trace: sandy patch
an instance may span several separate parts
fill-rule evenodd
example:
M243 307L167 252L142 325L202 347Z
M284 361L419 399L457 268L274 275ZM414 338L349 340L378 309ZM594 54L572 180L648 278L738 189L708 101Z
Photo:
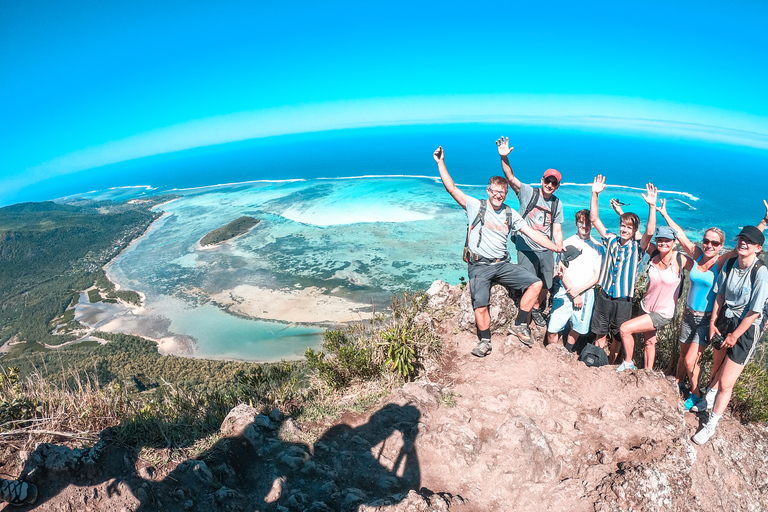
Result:
M343 323L371 318L371 305L358 303L342 298L324 294L325 288L312 287L301 289L272 290L250 285L241 285L211 296L213 301L235 313L258 319L282 321L292 323Z

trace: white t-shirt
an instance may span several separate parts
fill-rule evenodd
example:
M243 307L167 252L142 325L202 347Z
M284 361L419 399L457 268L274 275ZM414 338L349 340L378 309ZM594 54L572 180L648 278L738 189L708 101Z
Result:
M591 237L587 240L583 240L577 235L573 235L564 241L563 247L572 246L582 250L582 253L575 259L569 262L566 273L571 283L571 286L579 288L593 277L595 272L599 272L601 267L603 254L603 247Z

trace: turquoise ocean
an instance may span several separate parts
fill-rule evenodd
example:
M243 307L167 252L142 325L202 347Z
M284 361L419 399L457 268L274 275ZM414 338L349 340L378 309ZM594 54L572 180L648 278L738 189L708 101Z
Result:
M426 289L437 278L456 284L467 271L460 257L466 231L466 217L440 183L432 153L438 145L444 146L449 173L465 192L482 199L489 176L502 173L494 140L506 134L515 148L510 160L519 179L537 185L545 168L560 169L564 182L557 193L565 207L564 235L575 234L574 212L589 207L590 183L596 174L604 174L610 187L601 196L601 215L609 229L619 223L607 204L610 197L618 198L645 223L649 209L640 196L646 182L653 182L668 201L668 210L693 240L699 240L707 226L720 226L731 240L742 226L757 223L766 212L761 199L768 198L768 151L718 144L585 131L503 125L454 125L363 129L277 137L235 143L136 160L51 179L23 192L27 200L86 198L124 200L171 193L182 197L160 207L167 214L111 263L110 274L121 286L145 293L157 336L180 336L192 341L194 356L254 360L276 360L300 357L306 347L318 345L324 327L253 320L227 314L209 297L243 284L273 289L323 288L327 294L367 304L378 312L387 308L391 295L402 290ZM195 244L204 234L245 214L261 220L252 231L215 250L201 251ZM515 209L518 201L511 193L507 202Z

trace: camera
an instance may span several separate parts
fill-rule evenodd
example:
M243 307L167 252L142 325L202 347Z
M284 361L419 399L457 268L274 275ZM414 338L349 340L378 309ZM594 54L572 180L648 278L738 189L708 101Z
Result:
M720 350L722 348L722 344L724 340L723 336L719 333L714 336L713 336L711 341L713 346L716 350Z

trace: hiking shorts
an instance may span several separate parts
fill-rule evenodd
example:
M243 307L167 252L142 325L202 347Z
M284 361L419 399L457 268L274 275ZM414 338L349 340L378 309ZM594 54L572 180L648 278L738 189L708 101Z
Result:
M485 263L468 263L468 269L469 283L473 309L484 307L490 305L490 291L492 284L501 284L509 289L524 290L539 281L536 276L519 265L506 261L491 264Z
M752 357L759 342L758 330L758 326L752 324L743 335L739 337L735 345L727 349L726 356L734 362L741 365L746 365Z
M574 309L572 300L567 294L564 286L561 286L555 295L552 300L552 307L547 330L551 333L556 333L562 331L570 320L571 328L579 334L587 334L589 331L594 307L595 297L594 289L590 289L584 292L581 296L584 302L583 306L579 309Z
M518 250L517 256L518 258L518 264L538 277L544 284L544 288L548 290L552 289L553 283L555 263L554 252L550 251L535 252Z
M711 318L711 312L708 313L696 312L686 307L682 316L682 320L681 331L679 341L683 344L690 344L694 343L700 345L705 348L710 344L709 333L709 325Z
M672 322L672 318L667 318L656 312L647 312L652 322L654 329L658 331L662 328L668 325Z
M632 303L631 298L614 298L610 297L601 289L596 295L595 306L592 321L592 332L599 337L611 333L615 339L619 336L619 329L622 324L630 319L632 315Z

